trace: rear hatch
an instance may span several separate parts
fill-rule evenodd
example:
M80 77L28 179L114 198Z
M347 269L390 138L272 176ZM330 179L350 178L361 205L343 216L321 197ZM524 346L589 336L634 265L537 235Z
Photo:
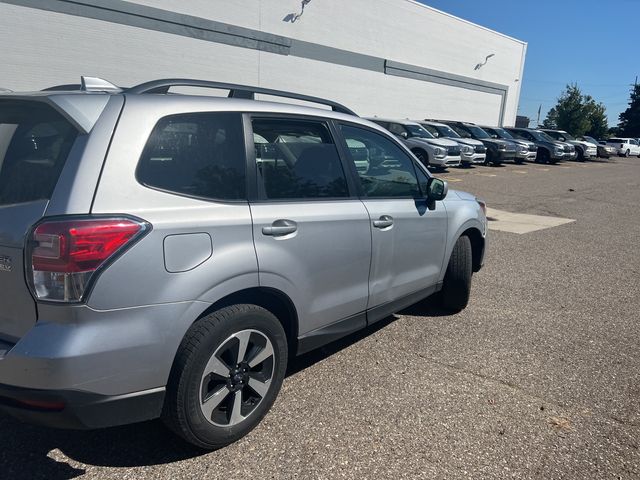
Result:
M71 149L79 133L76 128L47 103L0 97L0 306L0 342L15 342L31 328L37 319L36 305L26 281L24 252L25 236L34 223L43 216Z

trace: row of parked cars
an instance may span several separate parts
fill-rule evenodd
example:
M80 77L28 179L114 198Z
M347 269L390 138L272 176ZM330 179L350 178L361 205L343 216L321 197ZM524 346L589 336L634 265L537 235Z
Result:
M562 160L573 160L582 161L598 157L607 158L613 155L629 156L634 155L640 156L640 144L637 139L626 139L616 138L601 142L589 137L575 138L565 131L561 130L481 126L468 122L424 119L419 121L390 119L375 117L369 119L400 138L422 163L430 167L444 168L456 166L468 166L474 164L489 164L496 165L511 161L519 164L529 160L541 163L556 163Z

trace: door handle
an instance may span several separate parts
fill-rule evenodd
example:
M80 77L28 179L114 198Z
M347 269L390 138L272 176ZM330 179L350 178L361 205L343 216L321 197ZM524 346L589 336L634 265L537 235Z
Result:
M283 236L291 234L297 231L297 225L295 221L284 219L280 219L273 222L271 226L267 226L262 228L262 234L268 236Z
M383 215L377 220L373 220L373 225L375 228L382 229L388 228L393 226L393 219L391 216L387 215Z

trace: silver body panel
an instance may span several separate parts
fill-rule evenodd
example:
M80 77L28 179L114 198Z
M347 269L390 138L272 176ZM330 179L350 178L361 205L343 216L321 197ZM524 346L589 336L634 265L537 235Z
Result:
M374 129L411 154L395 137L373 123L345 114L287 104L198 96L103 94L83 94L100 100L79 101L90 113L69 113L81 130L50 201L0 209L0 255L12 257L14 271L0 271L0 287L9 290L15 301L0 314L0 384L36 389L78 390L108 395L121 395L165 386L176 352L188 328L216 302L246 289L264 288L279 292L291 302L297 312L297 337L422 291L438 290L455 241L467 229L476 229L485 239L486 219L474 197L452 191L430 211L423 199L364 200L354 196L340 200L293 202L244 201L218 202L169 193L144 186L136 180L136 166L155 124L164 116L180 113L221 111L284 114L355 123ZM100 273L85 302L77 305L37 303L27 288L22 258L26 232L44 216L104 214L137 216L152 225L152 230ZM291 220L298 226L295 232L282 237L264 236L262 230L279 220ZM51 92L32 97L59 106L76 96ZM392 228L376 229L372 222L385 215L393 217ZM102 112L92 121L90 106L102 105ZM427 178L431 174L417 164Z

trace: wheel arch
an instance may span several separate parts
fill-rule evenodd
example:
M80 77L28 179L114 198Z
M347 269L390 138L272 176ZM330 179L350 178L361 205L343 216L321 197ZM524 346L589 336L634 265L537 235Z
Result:
M298 312L293 302L288 295L281 291L274 288L258 286L244 289L229 294L213 303L196 318L193 323L194 323L208 315L212 312L231 305L238 304L254 304L266 309L270 312L279 320L283 327L287 336L288 347L290 355L294 355L297 350L297 343L299 331Z
M482 262L484 255L485 243L485 239L482 235L481 231L475 227L471 227L462 232L458 237L466 236L470 239L472 251L472 260L473 272L478 272L482 266Z
M482 223L478 218L471 218L461 224L456 228L452 229L453 233L450 234L446 253L444 261L440 280L443 280L455 244L460 237L465 236L469 237L472 248L472 252L473 272L479 271L482 266L486 249L486 237L483 233L485 228Z

